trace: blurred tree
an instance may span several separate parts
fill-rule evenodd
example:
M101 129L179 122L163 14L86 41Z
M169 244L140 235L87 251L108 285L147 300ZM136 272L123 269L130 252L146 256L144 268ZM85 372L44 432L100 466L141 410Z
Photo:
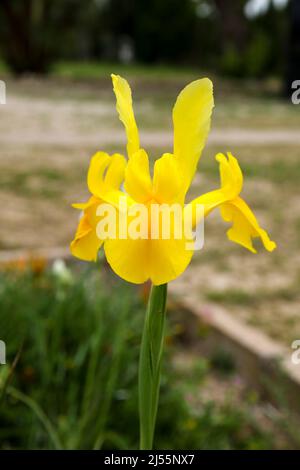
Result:
M226 48L228 43L234 43L238 50L242 50L245 45L247 32L247 23L244 11L246 6L247 0L236 0L229 5L227 0L215 0L215 4L218 10L219 14L219 24L221 36L221 47Z
M171 61L186 60L193 46L193 40L195 28L195 4L190 0L136 0L136 6L134 32L134 37L136 48L137 59L149 62L158 61Z
M249 24L245 15L245 7L247 3L247 0L237 0L231 3L229 8L227 0L215 0L215 4L218 12L217 18L218 22L219 52L219 70L227 75L238 76L243 76L244 73L243 60L249 32Z
M124 0L121 2L118 0L109 0L104 7L103 21L107 39L111 44L109 53L118 59L118 51L124 38L130 38L134 44L136 59L143 62L167 61L177 61L185 58L193 48L193 36L195 28L196 17L195 12L195 3L191 0Z
M55 59L69 46L72 41L72 36L73 28L79 18L79 13L85 10L79 7L81 4L80 0L64 0L63 2L58 0L1 0L0 5L0 36L2 44L1 51L4 58L13 71L17 74L26 72L45 73L47 72L51 63Z
M106 58L114 60L118 60L119 56L119 52L124 38L129 38L134 42L134 26L136 15L135 4L135 0L122 0L121 2L118 0L107 0L103 5L102 18L103 22L102 37L102 55Z
M285 85L285 94L289 97L291 96L292 82L300 79L300 2L296 0L291 0L291 3L289 11L289 36L287 52L286 76Z
M259 77L269 74L282 74L285 59L284 46L287 41L287 7L280 10L275 5L275 0L266 0L264 8L254 16L247 14L249 4L255 0L237 0L230 2L223 0L84 0L0 0L0 43L1 55L15 73L33 72L38 73L46 73L53 62L60 59L106 59L126 62L135 59L139 62L155 63L159 62L184 63L196 64L231 76L246 77ZM299 25L296 20L297 14L293 12L292 29L290 44L290 64L298 63L299 49ZM294 0L291 11L296 12L300 2ZM292 70L290 65L289 75L297 75L297 71Z
M226 0L214 0L218 11L218 34L220 38L220 44L219 71L231 76L244 77L260 77L271 74L282 75L284 66L284 50L287 39L287 6L283 5L280 9L277 2L265 0L265 7L252 16L246 15L250 1L248 0L238 0L230 5L230 9Z

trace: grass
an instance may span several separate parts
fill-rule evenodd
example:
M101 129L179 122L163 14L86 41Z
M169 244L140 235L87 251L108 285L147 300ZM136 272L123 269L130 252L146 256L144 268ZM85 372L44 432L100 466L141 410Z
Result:
M1 449L91 449L95 448L114 449L133 449L138 447L137 383L137 369L141 332L145 306L136 289L100 273L98 267L71 271L66 268L47 272L1 273L0 303L1 307L0 324L1 337L7 344L7 366L1 366L0 375L1 394L0 409L1 426L0 445ZM168 340L165 347L164 366L155 447L159 449L260 449L276 447L276 437L253 420L250 410L254 403L245 399L238 404L225 399L221 402L201 399L201 389L205 390L206 379L214 374L207 361L196 356L181 368L176 367L176 360L179 350L176 341L176 325L168 325ZM212 367L222 371L232 371L231 359L220 352L212 361ZM19 361L12 365L17 356Z
M250 155L247 159L247 155L250 154L250 150L244 151L244 147L239 150L237 147L236 151L236 155L242 154L243 160L241 163L242 169L247 181L252 179L257 180L264 180L277 185L291 185L294 187L299 184L300 176L300 165L298 161L292 160L278 160L264 161L264 155L273 153L277 154L279 152L268 149L260 148L251 151L254 153L259 153L260 159L250 160ZM215 178L217 174L217 164L212 157L211 159L206 159L201 162L203 172L211 177ZM291 149L291 154L298 153L298 149Z
M296 288L291 287L290 289L279 289L274 292L273 290L268 292L264 290L257 291L253 293L244 290L234 289L226 289L221 291L217 291L211 290L206 293L206 297L208 300L226 305L234 305L242 307L245 306L257 306L259 303L272 300L272 301L281 300L288 302L298 300L298 293Z
M4 61L3 62L0 58L0 73L5 75L5 77L8 73L8 68Z
M13 190L14 194L22 196L30 197L58 198L61 193L63 192L62 183L66 183L65 175L51 168L36 168L33 170L25 171L27 170L12 172L4 172L0 177L0 183L2 188L6 190Z
M65 77L75 79L93 79L106 78L112 73L124 75L130 77L158 79L165 79L169 80L173 77L178 78L182 78L193 75L199 75L200 71L199 68L193 67L182 67L163 65L129 64L129 65L117 63L105 62L95 62L89 61L83 62L61 61L53 66L52 72L54 76L61 77Z
M180 67L160 64L156 65L136 64L123 64L104 62L72 62L68 61L55 64L52 71L52 76L58 78L65 78L77 81L84 80L108 80L111 73L116 73L134 81L135 85L134 95L135 99L149 97L155 109L159 111L159 118L151 116L142 115L138 122L152 129L160 129L162 121L167 123L170 111L175 101L176 88L180 90L185 84L200 77L208 76L212 78L217 98L217 106L214 111L214 126L224 128L230 128L234 127L250 129L268 129L281 128L298 129L299 121L298 108L291 103L280 98L280 83L277 79L275 89L273 81L237 81L216 77L214 73L195 67Z

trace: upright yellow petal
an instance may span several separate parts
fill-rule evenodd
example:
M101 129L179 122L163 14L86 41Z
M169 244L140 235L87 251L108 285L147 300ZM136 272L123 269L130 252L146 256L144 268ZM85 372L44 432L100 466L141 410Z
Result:
M119 154L115 154L111 156L103 152L97 152L91 159L87 180L89 189L92 194L108 203L117 206L120 198L123 194L119 189L124 178L126 163L125 158Z
M125 173L126 163L124 156L116 153L111 156L111 161L106 173L104 181L105 183L105 191L112 190L118 190L123 182Z
M242 189L243 183L243 175L237 160L229 151L227 157L223 154L220 153L216 155L216 159L219 163L220 175L221 185L222 189L229 199L231 199L239 195Z
M123 124L125 128L127 136L127 150L129 159L133 154L139 150L140 146L138 129L136 123L132 105L132 98L130 86L126 80L118 75L111 74L111 78L112 76L113 87L116 98L116 106L119 117Z
M89 190L91 193L101 199L104 191L104 174L108 167L111 162L111 158L107 153L103 152L97 152L91 159L87 178L87 182Z
M147 153L141 148L137 153L136 152L128 162L125 172L125 181L124 185L125 189L130 196L136 201L140 203L144 203L148 201L151 197L152 191L152 181L150 175L149 165L149 161Z
M179 170L178 165L172 154L165 154L156 161L154 166L153 187L153 191L155 200L161 203L170 203L177 202L178 198L182 191L183 184L183 180L180 174Z
M174 153L185 181L185 192L187 191L194 176L199 158L206 142L210 127L211 115L214 104L213 97L213 87L212 83L207 77L193 82L186 86L181 92L178 97L173 110L174 140Z

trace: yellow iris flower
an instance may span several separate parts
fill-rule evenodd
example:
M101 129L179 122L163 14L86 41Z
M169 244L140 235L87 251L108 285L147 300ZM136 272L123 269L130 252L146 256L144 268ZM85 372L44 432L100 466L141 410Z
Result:
M194 81L185 87L179 95L173 109L174 143L173 154L166 153L154 163L153 178L150 174L148 154L140 146L139 136L132 105L131 91L127 81L119 76L112 75L113 85L117 103L117 111L126 131L128 162L122 155L116 154L110 156L103 152L98 152L92 157L87 178L88 188L92 195L88 202L73 206L83 211L75 237L71 244L71 253L82 260L96 260L98 252L103 243L107 260L114 272L127 281L135 283L142 283L150 279L154 285L161 285L178 277L187 267L195 250L187 247L187 240L184 235L179 239L174 236L174 226L169 239L147 237L138 239L116 237L104 240L98 238L96 230L98 220L97 209L103 203L109 204L121 211L119 202L125 198L129 208L136 204L143 204L150 210L152 204L181 204L184 214L192 210L194 228L199 222L195 208L197 204L203 205L205 217L215 208L219 207L224 221L233 223L227 234L229 239L256 253L251 240L256 237L260 237L266 249L270 252L277 246L260 227L252 211L240 195L243 182L242 172L236 159L230 153L226 156L220 153L216 157L220 168L221 188L205 194L185 205L185 198L192 181L209 132L212 111L214 104L212 82L206 78ZM125 192L119 188L124 183Z

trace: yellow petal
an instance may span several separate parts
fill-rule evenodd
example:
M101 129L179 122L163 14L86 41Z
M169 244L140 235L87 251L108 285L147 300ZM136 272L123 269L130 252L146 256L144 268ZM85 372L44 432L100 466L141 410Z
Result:
M125 194L118 190L124 178L126 163L125 158L119 154L115 154L111 156L103 152L97 152L91 159L88 175L88 186L93 195L102 200L117 207L120 197ZM85 209L80 205L76 205L72 207Z
M104 246L105 254L108 262L115 273L126 281L138 284L143 283L149 279L156 285L164 284L178 277L187 267L193 255L193 250L186 248L185 240L161 240L141 239L135 240L131 239L117 240L109 240L105 241Z
M72 255L80 259L88 261L96 261L98 252L103 242L97 237L96 232L91 226L88 220L88 215L83 215L79 222L78 228L74 239L71 243L70 248Z
M216 155L216 159L219 163L219 167L221 184L221 188L204 194L192 201L185 209L186 214L191 210L193 225L194 228L200 221L198 216L201 216L201 212L197 212L197 206L203 206L203 215L206 216L215 208L228 201L233 199L238 196L242 188L243 182L243 176L237 160L231 153L228 153L228 157L220 153Z
M144 203L151 198L152 190L152 181L150 175L149 165L149 161L147 153L142 149L135 153L132 157L128 162L125 172L125 181L124 186L127 193L136 201L140 203Z
M115 190L119 189L124 179L125 170L126 166L126 161L123 155L117 154L113 154L111 157L111 161L106 173L105 178L105 190Z
M177 160L185 182L185 192L187 191L195 173L198 161L204 148L210 127L211 114L214 105L213 96L213 87L212 83L209 79L205 78L193 82L186 86L181 92L178 97L173 110L174 140L174 155Z
M192 201L189 205L185 207L185 214L187 217L191 210L193 226L197 225L200 221L199 218L202 214L200 210L197 215L196 209L198 205L202 205L204 210L204 216L208 215L213 209L219 206L224 220L233 224L227 233L229 239L244 246L252 252L256 253L252 243L252 238L260 237L265 247L268 251L273 251L277 245L270 240L267 232L260 227L252 211L243 199L239 197L243 182L243 176L237 160L228 152L228 158L222 154L218 154L215 158L219 161L220 167L221 189L212 191L201 196Z
M180 276L185 271L191 260L194 251L186 247L187 240L183 239L171 239L169 240L151 240L151 248L150 279L154 285L159 285L170 282Z
M83 203L73 203L72 206L73 208L84 211L85 210L89 208L91 206L98 202L99 203L102 201L94 196L91 196L87 202Z
M106 258L113 271L120 277L126 281L138 284L144 283L149 277L149 269L150 255L148 247L150 241L142 239L135 240L131 239L110 239L105 241L104 248Z
M240 194L243 184L243 176L238 162L236 158L228 151L227 157L223 154L220 153L216 155L216 159L219 163L220 177L222 190L227 194L228 199L232 199Z
M228 201L228 198L225 192L221 189L213 191L204 194L195 199L185 206L184 211L185 216L192 216L192 226L193 228L199 223L202 216L206 217L212 210L224 203ZM202 207L204 211L200 210L200 209ZM197 211L197 205L199 208Z
M146 226L140 231L141 235L136 239L136 233L131 233L131 224L136 218L130 210L128 214L128 227L123 234L121 239L118 226L116 231L117 239L110 239L105 241L104 248L107 260L114 272L122 278L129 282L136 283L142 283L149 279L156 285L158 285L168 282L177 277L185 270L191 259L193 252L194 244L191 239L186 239L183 231L178 232L179 225L182 221L177 222L171 210L171 216L170 223L167 233L162 231L161 224L161 217L152 215L151 206L148 206L148 218L146 218ZM154 224L158 230L153 233L149 222ZM190 233L186 235L190 238Z
M103 152L97 152L91 159L89 168L88 173L87 182L89 190L92 194L100 198L103 196L104 188L104 174L111 161L110 157L107 153Z
M119 117L123 124L125 128L127 136L127 150L129 159L134 153L138 151L140 146L139 139L138 129L136 123L132 105L132 98L130 86L126 80L118 75L111 74L111 78L112 76L113 87L117 102L116 106Z
M97 208L104 202L100 199L93 196L85 203L79 204L74 204L75 207L84 211L83 215L80 219L74 239L71 243L70 248L73 255L81 259L88 261L96 261L98 251L103 243L103 241L98 238L96 232L97 224L100 219L97 215Z
M154 197L158 202L163 203L172 203L177 200L180 195L182 189L183 181L179 172L178 166L172 154L164 154L160 159L156 160L154 167L153 187Z
M255 216L245 201L238 197L232 201L224 204L221 208L221 213L224 220L233 224L231 228L227 232L228 237L230 240L240 244L254 253L256 253L252 243L252 238L260 237L265 248L269 251L273 251L276 247L276 242L271 241L266 231L260 227Z

